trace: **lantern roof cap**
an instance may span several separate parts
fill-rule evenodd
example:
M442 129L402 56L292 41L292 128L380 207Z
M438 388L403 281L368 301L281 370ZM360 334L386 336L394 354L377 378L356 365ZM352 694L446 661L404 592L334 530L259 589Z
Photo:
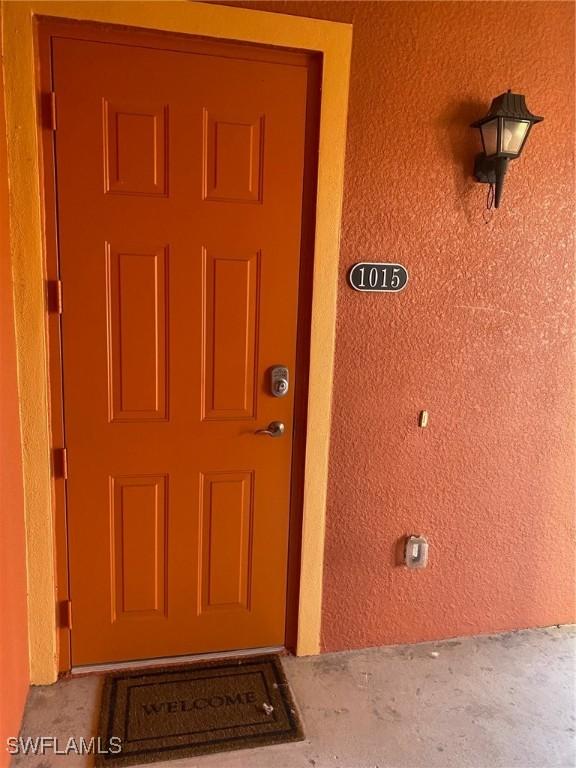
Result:
M488 114L484 117L472 123L470 127L478 127L488 121L499 117L520 120L525 120L534 123L541 122L544 118L533 114L527 108L524 95L513 93L509 90L505 93L501 94L493 99Z

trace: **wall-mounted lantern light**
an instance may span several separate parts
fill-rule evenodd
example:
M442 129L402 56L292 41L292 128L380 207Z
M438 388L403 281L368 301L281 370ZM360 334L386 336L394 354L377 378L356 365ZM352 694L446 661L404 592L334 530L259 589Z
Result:
M543 118L532 114L526 107L524 96L509 91L494 98L487 115L470 126L479 128L484 151L476 156L474 174L477 182L495 184L494 206L498 209L501 199L504 179L509 161L519 157L529 135L532 125L543 120Z

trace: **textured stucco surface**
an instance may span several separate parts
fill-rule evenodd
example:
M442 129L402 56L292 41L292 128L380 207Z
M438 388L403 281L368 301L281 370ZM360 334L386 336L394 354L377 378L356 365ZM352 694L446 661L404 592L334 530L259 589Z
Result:
M27 693L29 677L26 596L26 565L23 492L15 346L11 270L8 229L8 189L7 180L3 81L0 72L0 767L8 766L8 755L4 749L6 737L18 733ZM2 23L2 10L0 6L0 32Z
M574 201L574 4L565 2L289 2L239 3L243 6L354 23L354 31L339 294L323 610L323 643L326 650L429 639L570 621L574 616L573 580L574 466L573 373L574 259L572 234ZM479 141L468 124L485 113L492 97L508 89L526 94L529 109L546 117L533 131L523 156L510 166L501 207L486 225L482 217L487 187L474 183L470 172ZM349 265L362 260L395 260L407 265L412 281L400 295L356 294L346 286ZM397 541L412 531L429 537L431 548L429 569L413 573L396 564ZM430 410L430 428L417 428L418 410Z

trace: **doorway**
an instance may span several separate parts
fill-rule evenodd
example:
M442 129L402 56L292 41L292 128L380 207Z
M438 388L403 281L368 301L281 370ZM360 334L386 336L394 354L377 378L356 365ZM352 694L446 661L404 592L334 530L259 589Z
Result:
M297 569L289 568L290 542L298 548L300 469L303 460L313 223L309 210L315 170L309 159L317 142L318 67L313 55L82 24L46 21L41 28L44 76L50 75L53 175L57 274L54 309L60 345L51 378L61 402L61 460L68 568L71 662L74 666L149 658L284 645Z

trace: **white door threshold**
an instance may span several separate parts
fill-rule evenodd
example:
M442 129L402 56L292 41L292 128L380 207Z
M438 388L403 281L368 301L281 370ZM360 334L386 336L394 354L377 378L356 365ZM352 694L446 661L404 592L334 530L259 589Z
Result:
M76 676L98 673L104 673L117 671L143 669L162 666L169 666L201 661L280 653L285 650L284 646L269 647L235 650L170 657L163 657L122 662L115 662L93 665L88 665L72 667L69 675Z

